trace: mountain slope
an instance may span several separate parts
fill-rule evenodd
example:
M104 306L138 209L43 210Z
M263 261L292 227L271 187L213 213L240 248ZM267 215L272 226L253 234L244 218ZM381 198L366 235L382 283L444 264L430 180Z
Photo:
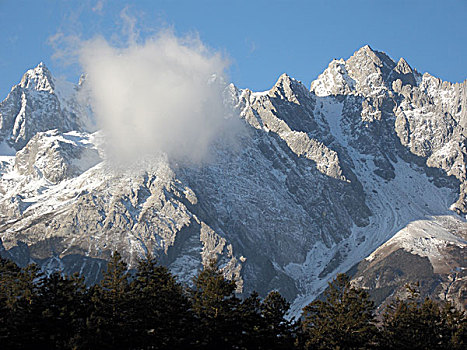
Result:
M374 261L381 265L401 249L411 255L427 250L428 266L436 266L434 255L447 257L449 269L434 269L429 280L445 286L452 271L464 272L460 257L465 251L466 214L465 141L467 84L444 83L426 74L422 76L401 59L396 63L385 54L365 46L347 60L334 60L309 89L284 73L270 91L259 93L226 85L226 98L244 122L245 132L238 134L235 148L219 139L211 147L211 159L202 165L181 166L161 153L125 169L112 166L105 158L102 133L92 133L87 108L79 105L79 87L70 90L66 102L59 86L43 83L54 80L42 64L27 74L0 106L1 134L6 146L17 150L16 155L4 151L0 171L0 252L23 264L34 260L46 268L85 273L90 284L98 278L103 262L117 248L131 264L150 250L186 282L211 256L218 256L226 275L237 280L239 289L248 292L257 289L262 295L275 288L294 302L294 313L322 292L328 280L338 272L346 271L367 257L385 242L403 235L407 239L386 242ZM376 290L371 277L376 273L369 259L356 268L356 282ZM381 303L402 284L426 273L388 281L393 284L378 295ZM454 292L445 294L446 298L459 301L466 284L458 275ZM25 104L19 95L43 101L19 113ZM435 238L428 240L418 239L420 222L425 222L424 230ZM45 121L52 114L55 125ZM452 247L452 259L444 247ZM24 125L22 132L14 125Z
M405 227L358 265L354 277L354 282L361 287L368 289L376 300L377 304L386 303L406 293L405 284L410 283L419 283L418 289L422 295L429 295L433 298L441 301L450 300L460 309L466 309L467 291L467 261L466 257L467 241L467 223L459 222L450 216L440 216L427 219L414 221Z

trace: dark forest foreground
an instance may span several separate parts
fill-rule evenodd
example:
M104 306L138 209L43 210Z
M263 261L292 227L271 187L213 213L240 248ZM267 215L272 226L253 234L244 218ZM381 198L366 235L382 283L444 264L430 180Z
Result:
M99 284L87 288L81 276L64 276L57 272L46 276L33 264L22 269L12 262L0 258L0 349L465 349L467 336L467 316L448 303L441 305L429 299L419 300L416 289L411 289L410 297L405 300L396 300L386 307L378 319L375 314L375 306L365 290L354 288L346 275L340 274L330 283L323 300L316 300L305 307L299 321L286 318L290 305L277 291L272 291L262 300L256 292L240 299L235 293L235 282L226 280L214 261L195 276L191 287L181 285L166 267L160 266L152 256L141 260L134 273L129 273L119 253L114 253Z

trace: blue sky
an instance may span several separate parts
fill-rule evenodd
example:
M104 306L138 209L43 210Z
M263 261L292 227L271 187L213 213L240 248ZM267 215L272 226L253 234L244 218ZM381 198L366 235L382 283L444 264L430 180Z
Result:
M127 7L126 13L136 18L143 37L162 29L171 28L180 36L196 33L207 46L226 55L231 61L229 73L230 80L240 87L259 91L269 89L283 72L309 85L325 68L332 58L347 58L361 46L368 44L373 48L388 53L395 61L401 56L421 72L428 72L445 80L456 82L467 79L467 0L371 0L334 1L240 0L200 0L196 1L156 0L148 1L88 0L77 1L69 0L0 0L0 101L6 96L12 86L18 82L25 71L43 60L56 76L63 76L76 81L81 69L75 64L64 65L63 60L53 59L54 49L49 39L58 33L78 36L82 39L88 39L99 34L109 39L121 35L122 25L121 12Z

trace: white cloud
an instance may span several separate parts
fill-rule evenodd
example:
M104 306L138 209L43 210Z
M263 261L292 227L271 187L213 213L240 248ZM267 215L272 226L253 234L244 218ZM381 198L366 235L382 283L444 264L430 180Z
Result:
M81 43L79 54L80 63L87 74L87 84L91 92L93 108L100 126L108 137L109 153L121 161L126 161L150 154L165 153L179 161L198 162L204 159L212 142L232 130L232 119L223 102L224 74L228 64L220 54L211 52L196 38L178 38L168 30L139 44L130 36L129 44L124 47L117 47L100 37Z

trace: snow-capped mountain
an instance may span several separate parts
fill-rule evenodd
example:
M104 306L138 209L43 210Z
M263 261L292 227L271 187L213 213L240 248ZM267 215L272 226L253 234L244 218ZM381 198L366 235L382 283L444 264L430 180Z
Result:
M53 78L46 66L41 62L36 68L28 70L24 75L19 84L13 87L7 97L0 105L0 140L4 141L10 147L20 151L37 132L56 129L62 132L71 131L80 131L92 128L88 108L78 97L77 91L81 88L81 84L77 85L61 80Z
M238 135L237 148L218 142L212 145L212 159L201 165L180 166L163 154L145 160L145 167L116 168L107 162L101 145L103 136L94 129L89 109L80 96L80 86L55 80L43 64L28 72L0 105L0 136L2 156L0 160L0 253L23 264L33 261L48 269L61 269L67 273L81 271L91 283L97 279L104 261L115 248L131 263L150 250L186 282L213 256L218 257L226 275L237 280L240 290L265 293L274 288L294 302L294 313L318 295L337 272L354 271L356 283L376 291L381 303L406 281L422 280L433 285L425 291L461 304L467 289L465 275L467 192L466 167L467 83L452 84L413 70L403 58L396 62L385 54L364 46L347 60L334 60L309 88L284 73L269 91L257 92L226 85L225 95L244 123L247 132ZM421 274L396 267L399 276L382 278L383 267L395 258L395 254L403 254L410 265L421 261Z

